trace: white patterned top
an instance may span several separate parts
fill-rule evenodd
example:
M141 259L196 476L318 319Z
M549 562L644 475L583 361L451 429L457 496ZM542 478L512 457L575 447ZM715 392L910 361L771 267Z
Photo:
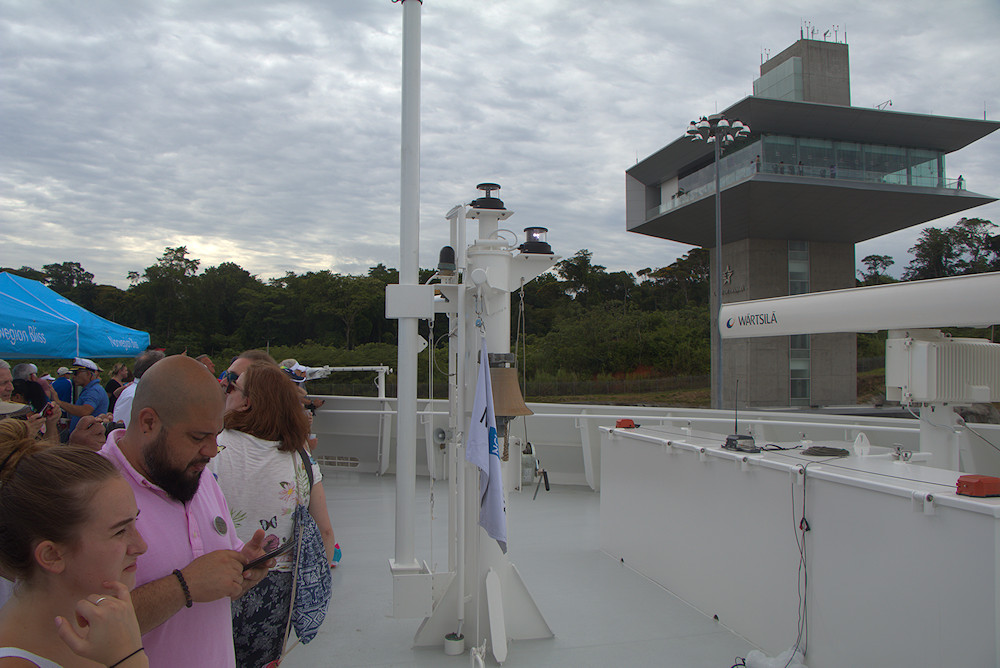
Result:
M225 496L238 537L245 542L249 541L257 529L263 529L269 538L265 548L269 550L293 538L293 514L297 504L309 505L308 477L298 452L284 452L277 449L280 442L263 440L245 433L226 429L218 436L220 451L211 461L210 468L215 475ZM289 572L293 569L293 551L278 557L274 570ZM314 485L322 480L318 464L312 462Z

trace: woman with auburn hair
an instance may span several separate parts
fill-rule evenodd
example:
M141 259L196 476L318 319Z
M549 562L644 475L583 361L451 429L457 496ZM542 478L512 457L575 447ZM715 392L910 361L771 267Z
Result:
M267 549L271 550L293 539L294 513L297 505L305 505L318 526L329 556L334 542L319 466L310 460L314 482L311 488L301 452L308 436L308 423L295 385L277 365L256 360L252 365L240 374L231 374L227 388L225 430L217 437L221 452L209 463L226 497L238 537L251 536L258 527L267 531ZM293 550L277 557L276 564L262 582L233 604L233 632L238 667L253 668L264 666L281 656L290 612L295 554Z
M0 427L0 571L15 581L12 596L0 610L0 667L74 668L101 665L122 668L139 668L148 666L129 592L135 583L135 559L147 549L136 528L137 507L131 489L112 464L94 451L76 447L51 445L27 436L27 428L9 424Z

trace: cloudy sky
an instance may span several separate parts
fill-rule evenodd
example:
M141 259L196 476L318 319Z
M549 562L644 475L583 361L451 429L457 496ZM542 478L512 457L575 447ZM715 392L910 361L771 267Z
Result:
M0 0L0 266L41 265L77 260L101 282L127 287L126 273L152 265L165 247L185 246L205 267L232 260L263 278L320 269L357 274L380 262L398 268L402 4L381 0ZM423 6L421 230L421 267L433 266L448 234L444 213L477 196L476 183L498 181L515 230L531 225L548 226L551 246L564 257L586 247L611 271L665 266L690 248L624 231L624 170L678 137L692 118L721 109L750 94L765 50L773 56L796 40L803 21L849 38L853 105L871 107L890 100L894 111L1000 119L1000 3L995 0L827 0L823 2L675 0L427 0ZM1000 196L1000 132L948 157L948 176L963 174L971 191ZM895 256L897 276L920 230L916 228L860 244L857 258L876 252ZM1000 203L967 212L1000 223ZM950 226L960 215L929 223Z

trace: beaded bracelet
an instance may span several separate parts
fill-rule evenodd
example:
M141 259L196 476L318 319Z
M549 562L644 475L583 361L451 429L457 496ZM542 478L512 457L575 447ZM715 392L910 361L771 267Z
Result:
M144 647L141 647L134 651L117 662L109 665L109 668L115 668L126 661L139 653L144 651Z
M185 606L190 609L193 605L193 601L187 584L180 570L175 569L173 573L177 578L183 591L185 598Z

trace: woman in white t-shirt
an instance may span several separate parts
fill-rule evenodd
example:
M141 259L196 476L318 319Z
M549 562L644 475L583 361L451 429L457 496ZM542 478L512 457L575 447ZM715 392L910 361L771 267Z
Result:
M109 461L90 449L41 443L27 436L27 429L21 439L0 439L0 573L15 580L12 595L0 610L0 667L87 668L101 665L122 668L140 668L148 666L128 589L135 585L135 559L147 549L136 527L137 507L131 488Z
M266 549L270 550L293 539L293 516L297 504L306 505L321 531L332 532L318 466L312 462L314 485L309 489L308 475L298 450L305 444L308 434L308 424L293 382L274 364L257 362L228 382L225 429L218 437L220 451L210 464L224 493L238 537L251 536L259 527L267 533ZM248 593L233 603L233 628L237 665L251 667L263 666L280 657L291 604L294 554L293 550L278 557L268 576Z

